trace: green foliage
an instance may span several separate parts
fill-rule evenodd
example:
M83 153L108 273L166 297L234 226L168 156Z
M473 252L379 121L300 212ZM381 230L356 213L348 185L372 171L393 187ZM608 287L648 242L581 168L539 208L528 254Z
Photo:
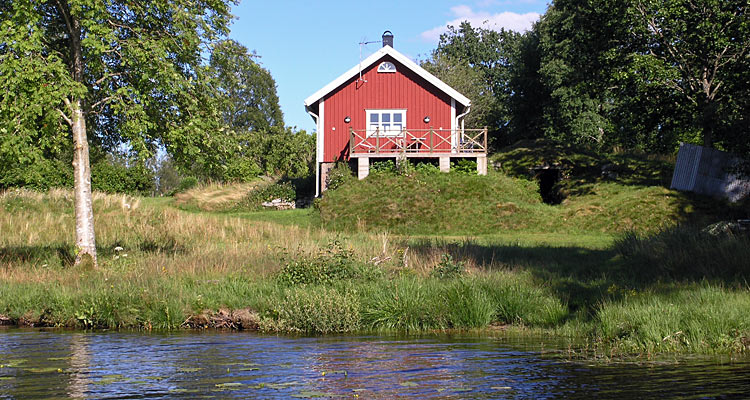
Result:
M253 131L263 131L272 126L283 127L283 117L276 91L276 84L269 71L261 67L253 58L259 58L255 53L249 53L247 48L235 40L228 39L215 44L212 50L210 61L211 73L215 82L221 103L221 109L224 125L234 131L240 132Z
M454 261L452 256L449 254L442 254L440 262L430 271L430 276L440 279L450 279L458 277L465 273L465 267L463 262L459 261Z
M181 193L196 187L199 182L197 178L192 176L188 176L180 180L177 186L171 194L173 195L179 193Z
M297 287L289 290L285 298L278 307L279 320L281 325L286 331L310 333L335 333L352 332L360 329L360 306L357 298L351 293L342 293L332 288L309 286L307 287Z
M249 193L238 203L237 207L241 209L260 210L266 209L262 205L262 203L271 201L275 199L281 199L282 201L293 202L295 201L297 196L294 188L291 182L287 181L281 182L269 182L259 184L249 191Z
M451 172L462 174L477 174L477 166L476 161L471 160L463 158L455 162L451 163Z
M510 63L520 37L518 33L502 29L500 32L482 27L472 27L469 22L464 21L457 27L449 26L448 31L441 35L439 45L433 52L430 59L422 63L423 67L470 98L472 102L472 110L467 116L467 125L475 127L489 127L490 142L502 143L505 139L501 133L510 116L507 105L511 94L508 83L510 79Z
M277 279L281 282L288 285L321 284L329 284L338 280L355 278L359 275L358 271L360 268L353 256L351 250L344 248L340 241L335 240L327 244L326 248L315 255L311 257L307 256L296 258L286 263L279 273Z
M349 163L338 161L333 168L329 171L327 179L327 187L329 191L331 191L341 187L348 183L356 180L350 167L348 164Z
M140 163L128 166L112 158L108 158L100 161L92 165L91 169L92 177L92 189L108 193L120 193L150 195L154 189L154 177L153 172Z
M702 285L695 287L680 287L665 294L635 293L625 301L608 302L602 305L596 316L597 323L595 334L623 352L649 352L704 351L737 353L748 350L747 341L750 336L750 315L746 311L750 306L750 299L745 291L735 291L707 285Z
M386 160L382 161L377 161L373 162L370 166L370 173L396 173L397 169L396 164L393 160Z

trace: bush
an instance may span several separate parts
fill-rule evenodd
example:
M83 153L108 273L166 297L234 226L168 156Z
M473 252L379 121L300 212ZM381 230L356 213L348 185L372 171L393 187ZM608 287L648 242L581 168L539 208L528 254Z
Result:
M464 263L454 261L452 256L449 254L443 254L441 257L441 261L431 270L430 275L433 277L441 279L446 279L458 277L464 274L465 270Z
M464 174L477 174L477 166L476 162L468 159L463 158L455 162L451 162L451 172L459 173Z
M280 282L290 285L319 284L329 284L337 280L354 278L363 276L362 267L358 266L351 251L344 248L340 241L334 240L328 244L326 248L314 257L305 257L287 262L279 273L278 278Z
M196 177L189 176L182 179L174 190L169 194L172 195L187 191L197 186L199 182Z
M332 333L351 332L359 329L360 321L360 306L356 298L350 293L340 293L333 288L309 287L301 287L290 290L278 309L280 324L285 330L309 333Z
M280 199L286 202L294 202L296 199L296 192L294 187L291 182L287 181L284 182L260 184L250 191L247 195L238 205L238 208L254 210L264 210L262 203L271 201L275 199Z
M129 167L106 159L98 162L91 166L91 171L92 189L99 191L110 193L148 194L155 189L155 181L153 172L144 166L137 164Z
M326 180L326 186L328 190L334 190L355 179L352 171L348 163L339 161L335 165L329 172L328 176Z
M392 160L384 160L382 161L377 161L373 162L370 166L370 172L375 174L380 173L397 173L397 168L396 163Z

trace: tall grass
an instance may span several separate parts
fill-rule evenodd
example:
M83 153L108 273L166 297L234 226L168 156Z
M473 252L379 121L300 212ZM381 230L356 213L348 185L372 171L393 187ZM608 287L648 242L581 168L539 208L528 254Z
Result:
M603 303L597 315L596 333L602 339L627 352L639 351L652 353L681 351L700 352L741 352L750 350L750 299L747 292L730 290L709 285L681 287L665 294L648 295L642 294L626 301L610 302Z
M640 282L658 280L698 280L703 279L726 282L743 281L750 277L750 234L728 234L714 235L692 227L673 227L652 236L645 236L630 232L616 241L614 245L615 250L629 262L623 272L632 279Z
M182 327L237 326L221 323L234 309L253 316L251 327L270 331L316 333L366 331L415 331L453 329L472 329L507 324L581 335L624 351L666 351L721 352L748 351L750 295L747 285L747 237L714 238L695 232L667 231L651 237L628 235L611 248L607 240L537 232L469 237L413 237L358 231L345 235L308 224L279 223L251 214L196 213L175 209L165 202L122 196L95 195L94 200L100 267L91 270L74 267L72 193L64 191L49 192L11 191L0 195L0 315L19 323L86 328L178 329Z

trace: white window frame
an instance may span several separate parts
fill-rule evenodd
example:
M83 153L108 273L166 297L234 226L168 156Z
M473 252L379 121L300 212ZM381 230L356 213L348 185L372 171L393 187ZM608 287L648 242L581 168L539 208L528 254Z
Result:
M366 112L366 127L367 137L375 136L376 128L379 128L379 137L396 137L402 135L403 131L407 129L406 125L407 109L367 109ZM392 125L398 125L394 121L394 116L399 114L401 115L401 125L400 129L393 129ZM378 120L376 124L372 122L371 117L374 113L378 115ZM388 115L389 121L385 122L383 120L383 114Z
M380 73L395 73L396 71L396 67L394 63L387 61L385 61L378 65L377 72Z

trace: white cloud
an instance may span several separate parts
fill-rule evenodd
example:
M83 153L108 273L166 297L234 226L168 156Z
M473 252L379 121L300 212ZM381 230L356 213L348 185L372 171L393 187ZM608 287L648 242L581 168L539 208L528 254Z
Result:
M421 33L422 38L430 42L437 42L441 34L447 31L447 25L458 27L462 21L467 21L474 27L482 27L488 29L499 31L501 28L521 32L529 30L534 22L539 20L540 14L533 12L522 14L511 12L491 13L483 11L476 12L470 7L466 5L460 5L451 8L451 14L456 17L442 25Z

